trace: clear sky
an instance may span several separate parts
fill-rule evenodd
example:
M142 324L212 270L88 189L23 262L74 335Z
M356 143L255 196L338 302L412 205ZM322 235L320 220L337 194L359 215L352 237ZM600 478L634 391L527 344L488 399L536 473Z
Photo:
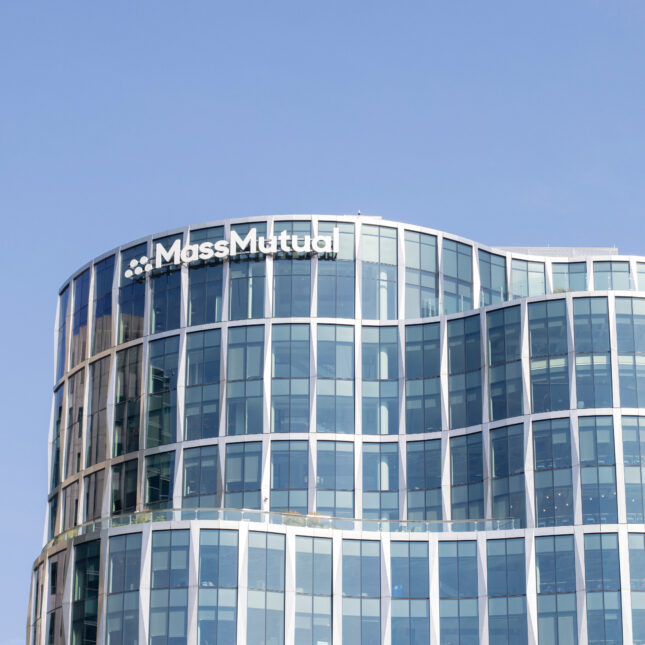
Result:
M2 338L2 449L0 479L3 504L0 643L23 643L31 565L41 547L46 491L46 446L51 402L53 328L57 289L71 272L97 254L136 237L181 225L229 217L282 213L363 213L422 224L497 245L617 245L622 252L645 253L643 214L645 206L645 6L640 0L550 1L538 2L425 1L223 2L207 1L5 2L0 3L0 238L3 293Z

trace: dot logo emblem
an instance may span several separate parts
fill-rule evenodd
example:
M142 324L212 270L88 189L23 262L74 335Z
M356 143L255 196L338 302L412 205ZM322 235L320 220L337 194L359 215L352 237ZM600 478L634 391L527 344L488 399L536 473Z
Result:
M130 268L127 269L124 274L126 278L131 278L135 276L140 276L144 271L148 273L153 270L153 266L150 262L148 256L143 256L139 259L134 258L130 261L129 266Z

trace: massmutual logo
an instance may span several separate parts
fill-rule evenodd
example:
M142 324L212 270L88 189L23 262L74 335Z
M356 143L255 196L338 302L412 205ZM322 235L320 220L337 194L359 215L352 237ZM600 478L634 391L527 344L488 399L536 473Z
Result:
M334 227L331 235L303 236L293 235L283 230L278 236L266 237L257 235L257 229L250 229L244 238L236 232L231 230L230 240L221 240L181 246L181 240L176 240L168 249L161 243L155 243L154 258L143 257L132 259L124 274L126 278L140 277L156 269L174 265L186 265L200 261L225 260L244 254L268 256L280 253L301 255L318 254L336 255L339 248L339 229Z

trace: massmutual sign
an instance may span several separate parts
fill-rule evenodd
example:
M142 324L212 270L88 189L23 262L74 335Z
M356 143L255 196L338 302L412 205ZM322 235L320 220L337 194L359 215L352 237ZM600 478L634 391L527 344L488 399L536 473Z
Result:
M316 254L324 254L335 255L339 248L339 229L334 227L331 235L303 236L293 235L283 230L279 235L270 237L258 236L257 229L253 228L243 237L232 229L229 240L208 241L197 244L188 244L182 247L180 239L175 240L169 248L158 242L154 244L154 258L143 257L132 259L124 274L126 278L132 278L171 265L186 265L200 261L225 260L244 254L268 256L280 253L301 255Z

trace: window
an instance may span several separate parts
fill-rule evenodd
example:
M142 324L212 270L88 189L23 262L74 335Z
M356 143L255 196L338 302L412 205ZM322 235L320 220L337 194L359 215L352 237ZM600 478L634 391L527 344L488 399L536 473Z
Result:
M150 328L152 334L178 328L180 324L181 292L181 278L180 265L169 264L162 269L151 274L150 285L151 289ZM182 235L172 235L152 241L154 250L157 244L163 244L164 248L169 249L175 241L179 240L181 245Z
M594 286L596 291L613 290L632 290L632 283L629 266L629 262L617 261L596 261L593 263L594 275Z
M174 336L154 341L149 344L148 409L148 418L146 447L150 448L175 442L177 438L177 379L179 352L179 336Z
M530 365L533 413L569 409L568 355L566 312L565 300L552 300L547 302L530 303L528 307L529 323Z
M396 327L362 327L362 434L398 434L398 332Z
M246 442L237 444L228 444L226 451L226 461L225 508L238 508L261 509L261 472L262 446L261 442Z
M222 319L223 265L219 259L215 258L208 261L200 261L190 263L189 272L188 319L189 326L218 322ZM224 227L220 226L190 231L190 243L198 245L204 242L214 243L224 239Z
M87 643L95 643L97 639L98 605L100 569L100 540L94 540L76 545L74 549L75 556L74 565L74 581L72 597L71 634L71 645L83 645Z
M641 523L645 522L644 501L645 482L643 476L643 466L645 466L645 418L622 416L622 425L623 449L627 523Z
M492 517L497 518L516 518L520 520L521 526L526 526L525 509L524 445L524 432L522 424L499 428L490 431L492 469L491 467L493 506Z
M363 443L363 519L381 519L398 520L398 443Z
M137 458L132 460L120 463L112 467L112 479L111 514L116 515L132 512L136 510L137 504L137 484L138 462Z
M391 626L391 642L403 645L415 645L429 642L429 588L428 575L429 569L428 542L410 542L392 541L390 546L391 556L392 621Z
M339 249L335 258L329 258L322 255L318 255L318 316L332 318L354 318L354 311L355 253L354 224L335 222L318 222L319 235L332 235L335 228L339 229Z
M480 320L478 315L462 319L448 321L448 357L450 429L471 426L482 422L481 349Z
M308 441L273 441L271 445L271 490L270 507L272 511L286 511L295 512L306 515L308 504Z
M78 514L79 502L79 482L75 481L63 489L63 507L62 511L63 529L65 531L75 526L80 523Z
M424 318L438 315L438 293L437 241L435 236L405 230L405 303L407 319Z
M310 363L309 352L309 324L298 324L296 325L272 325L272 386L271 431L287 433L309 432L309 367Z
M439 323L432 323L423 325L405 326L405 360L406 422L406 434L441 431L441 397L440 370L441 356Z
M72 368L84 360L87 356L88 312L90 270L88 269L79 276L74 279L74 303L72 321L71 352L70 368Z
M573 535L535 537L536 556L538 627L538 642L556 645L577 645L576 574L574 539Z
M615 302L616 310L617 340L620 393L620 403L622 407L645 407L645 299L616 298Z
M139 634L139 595L141 560L141 533L133 533L109 538L108 588L106 618L106 645L125 645L138 642Z
M91 379L89 397L89 407L87 441L85 467L89 467L95 464L105 461L107 445L107 400L110 371L111 357L108 356L91 364L90 369L90 375Z
M516 306L489 312L487 316L488 338L489 385L490 391L489 416L491 420L498 420L518 416L523 413L523 391L522 380L521 347L522 336L520 306Z
M472 247L452 240L443 239L443 258L442 262L443 278L443 313L448 314L466 311L473 308L472 262Z
M104 478L105 472L103 469L94 472L84 478L84 490L85 494L84 511L84 522L94 521L100 518L102 513L102 508L104 488Z
M475 541L465 541L455 542L441 541L439 547L440 642L460 645L479 644L478 613L478 605L477 549Z
M490 642L509 645L513 643L526 644L528 640L526 609L526 586L524 540L520 539L487 540L488 595L489 635Z
M396 320L397 313L397 230L392 228L363 225L361 231L362 265L362 318L370 320Z
M143 336L143 332L145 301L145 281L141 278L125 278L125 270L133 264L139 264L142 260L147 261L147 244L144 243L121 252L119 299L119 322L118 345Z
M187 334L187 358L185 404L185 439L188 440L217 437L219 433L220 369L221 331L217 329Z
M612 389L608 310L607 298L578 298L574 301L574 323L576 360L577 408L596 408L612 406Z
M259 326L229 328L228 333L227 381L227 435L233 435L262 433L263 427L262 405L263 401L264 341L264 326Z
M442 520L441 463L441 439L426 441L415 441L407 443L407 502L408 520Z
M475 519L484 518L483 462L482 445L482 436L481 432L450 438L451 464L451 490L452 520Z
M265 307L265 261L245 253L238 256L240 259L229 263L230 289L230 307L229 320L235 320L263 318ZM236 232L243 240L251 229L255 229L258 236L266 236L266 222L260 222L249 224L237 224L231 226L231 232Z
M481 249L478 251L481 288L480 295L480 306L486 306L502 302L508 299L506 271L506 258L502 256L491 254Z
M165 452L146 457L145 499L145 503L148 508L157 509L172 508L173 492L174 464L174 452Z
M513 298L520 298L542 295L546 293L545 278L545 268L544 263L513 259L511 271L512 288Z
M317 432L354 433L354 328L349 326L317 325L318 347L316 424Z
M380 545L379 541L351 540L344 539L342 549L343 612L342 642L360 645L372 645L381 641L380 620L381 573L380 556Z
M68 411L67 416L66 449L65 479L81 470L81 457L83 426L83 419L85 384L85 369L82 369L69 378L67 382L68 389L67 400Z
M217 508L218 452L218 446L204 446L184 450L184 481L183 508L194 508L198 507L209 508Z
M317 482L316 505L318 514L347 518L354 518L354 444L349 442L317 441Z
M65 371L66 361L66 342L67 320L67 313L70 289L68 285L59 295L58 320L57 328L56 377L57 382L61 379Z
M638 290L645 290L645 262L637 262L636 266L637 266Z
M142 359L142 345L137 345L117 352L117 357L114 420L113 457L139 450L139 444L141 409L141 381Z
M56 488L60 482L60 460L61 438L61 428L63 412L63 400L64 386L60 386L54 394L54 435L52 448L50 491Z
M189 552L190 530L185 530L152 531L151 579L150 588L149 645L187 645L188 589L189 579Z
M236 642L237 620L238 554L238 531L228 530L200 530L199 586L198 629L198 645L225 645Z
M617 534L608 533L604 534L584 534L584 540L586 577L585 578L587 606L587 628L590 644L602 643L618 645L622 642L621 596L618 543Z
M49 558L49 591L47 605L47 645L52 645L63 642L63 600L64 584L67 574L67 566L69 554L69 550L63 550L54 555ZM40 615L40 610L37 601L35 605L37 615Z
M111 256L94 265L95 276L94 293L94 314L92 348L92 355L99 353L111 347L112 343L112 292L115 256Z
M295 642L299 645L331 645L332 641L332 539L297 536L295 540L296 554L296 575Z
M248 585L247 608L247 645L255 645L262 643L277 645L284 642L284 600L285 582L284 578L285 558L285 536L281 534L262 533L250 531L248 535Z
M533 422L535 507L537 527L573 525L573 504L571 447L569 421L567 418Z
M569 291L587 291L587 267L585 262L576 262L574 263L552 263L553 289L553 293L559 293Z
M596 417L579 417L579 431L582 496L582 507L583 523L587 524L610 523L617 523L616 484L613 421L612 416L600 416Z
M57 528L58 494L48 501L48 540L51 540L57 532Z
M645 642L645 535L630 533L628 538L630 569L630 579L632 610L632 619L633 641L634 645L643 645Z
M274 256L273 267L273 317L309 317L311 308L311 260L308 254L295 252L289 253L280 252ZM274 221L274 235L278 236L284 232L288 234L287 240L297 237L311 236L311 223L307 221Z

